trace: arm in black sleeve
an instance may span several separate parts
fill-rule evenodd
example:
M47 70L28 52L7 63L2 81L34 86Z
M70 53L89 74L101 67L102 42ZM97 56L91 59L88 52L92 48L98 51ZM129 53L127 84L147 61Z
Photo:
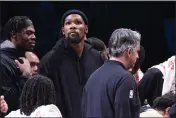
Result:
M1 94L5 96L4 97L8 105L9 110L8 111L14 110L18 109L19 103L20 92L20 88L18 86L16 81L14 80L16 79L18 79L13 76L13 74L12 70L11 72L9 68L2 64L0 65L1 67L0 77L1 81L0 83L1 85Z
M131 74L131 76L129 75L125 75L127 76L123 77L121 81L117 83L115 91L115 99L114 103L115 113L115 118L133 118L132 113L131 115L132 110L130 104L130 99L131 101L130 95L130 91L133 90L134 92L133 87L134 79Z
M144 101L146 98L148 102L152 107L153 101L156 97L161 96L162 90L163 80L162 76L163 78L163 76L160 70L156 68L152 68L150 69L146 72L141 80L138 84L138 89L140 100L142 105L144 105Z

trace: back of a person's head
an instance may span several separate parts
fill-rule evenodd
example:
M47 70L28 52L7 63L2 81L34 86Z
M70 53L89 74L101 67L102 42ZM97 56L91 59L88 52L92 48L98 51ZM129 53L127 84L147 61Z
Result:
M108 49L109 47L109 55L115 57L117 57L123 54L126 50L130 49L134 49L136 48L138 43L140 43L141 37L140 33L139 33L136 31L134 31L130 29L120 28L121 29L116 29L112 34L109 40Z
M16 16L12 17L12 18L8 20L3 29L3 40L7 39L11 40L10 39L12 35L12 33L18 33L22 31L22 29L26 28L31 25L32 25L32 21L26 16Z
M88 43L96 50L98 51L102 51L105 50L106 46L104 42L101 40L95 37L90 37L88 38L87 39Z
M175 94L171 92L168 93L160 97L158 97L154 100L152 108L153 107L155 109L159 110L160 111L164 111L167 109L165 108L171 107L175 102L176 104L176 94Z
M24 86L20 99L20 110L21 114L24 114L28 116L37 108L43 105L55 104L56 102L55 93L55 89L52 81L47 77L40 75L35 75L28 79Z

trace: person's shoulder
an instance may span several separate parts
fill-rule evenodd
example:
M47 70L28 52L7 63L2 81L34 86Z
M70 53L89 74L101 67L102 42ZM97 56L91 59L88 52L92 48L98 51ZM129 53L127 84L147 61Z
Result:
M40 117L62 117L61 113L57 106L53 104L49 104L51 105L43 105L39 107L33 112L31 116L34 116L37 117L35 116Z
M19 109L15 111L11 111L7 116L6 114L5 118L12 117L22 117L26 116L20 113L20 109Z
M156 76L162 77L163 75L163 74L160 69L156 68L152 68L148 69L144 74L144 77L148 76L146 77L151 76L153 77Z
M114 82L114 83L119 85L120 84L132 84L134 82L134 78L132 74L127 71L122 69L122 70L115 73L111 76L110 77Z
M10 58L5 54L1 53L0 56L1 60L0 58L0 65L2 68L2 69L6 70L4 69L10 70L10 67L13 67L15 65L12 63L16 63L12 61L15 61Z
M98 55L100 55L100 53L92 47L89 43L85 43L85 46L89 51L90 52L93 54Z
M125 71L122 77L124 80L129 81L131 82L135 80L134 77L130 72L126 71Z
M146 109L143 113L142 111L140 114L140 117L162 117L162 115L160 114L155 110L151 108Z
M90 44L85 43L85 45L87 52L86 50L86 55L90 55L88 56L91 57L91 58L96 60L97 61L104 62L104 61L100 53L101 52L99 52L93 48Z

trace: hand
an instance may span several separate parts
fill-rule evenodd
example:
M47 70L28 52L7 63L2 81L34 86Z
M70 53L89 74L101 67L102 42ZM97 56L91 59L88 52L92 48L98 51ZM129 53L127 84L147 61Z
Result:
M6 113L8 110L8 106L5 100L4 101L4 96L0 96L0 111L4 113Z
M23 74L25 76L31 76L31 67L29 62L26 58L22 57L18 58L22 60L23 60L23 64L22 64L17 60L15 60L15 61L17 65L17 66Z

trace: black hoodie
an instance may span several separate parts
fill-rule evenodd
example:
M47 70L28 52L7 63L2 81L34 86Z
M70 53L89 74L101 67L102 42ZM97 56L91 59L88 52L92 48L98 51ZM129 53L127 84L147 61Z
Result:
M53 82L55 86L56 92L56 98L57 106L60 110L64 118L81 118L81 101L83 88L88 79L92 72L93 72L98 68L104 63L103 58L102 60L101 55L88 44L84 42L84 48L82 56L79 58L69 45L66 39L62 39L57 42L57 43L55 47L43 57L40 63L39 68L39 73L49 77Z
M27 78L23 76L19 69L18 69L14 60L19 58L19 57L23 56L24 52L18 50L14 48L13 44L9 40L5 40L0 46L1 46L0 51L0 88L1 86L0 91L1 89L0 93L2 96L3 94L8 105L8 113L12 111L13 110L17 110L19 107L19 98L21 94L22 90L22 89Z

